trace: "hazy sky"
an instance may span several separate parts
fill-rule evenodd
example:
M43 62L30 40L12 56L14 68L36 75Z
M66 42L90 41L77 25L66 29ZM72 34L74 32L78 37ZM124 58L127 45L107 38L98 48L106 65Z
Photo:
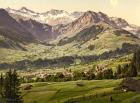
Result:
M0 0L0 7L3 8L12 7L10 8L18 9L24 6L35 11L42 12L52 9L61 9L69 11L83 11L92 10L97 12L99 11L104 12L110 16L114 16L121 17L125 19L130 23L139 25L140 27L140 0Z

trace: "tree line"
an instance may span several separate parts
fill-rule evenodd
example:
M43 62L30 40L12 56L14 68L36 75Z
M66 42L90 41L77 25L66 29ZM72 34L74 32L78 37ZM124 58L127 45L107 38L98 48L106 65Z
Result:
M93 80L112 79L116 79L128 77L134 77L138 76L138 72L140 71L140 49L133 54L133 58L132 58L131 62L123 65L118 65L116 72L113 73L113 71L110 67L110 70L109 68L99 72L95 73L95 70L92 69L86 72L86 73L82 71L75 71L71 74L73 74L73 76L70 75L66 76L62 73L58 73L55 75L48 75L44 78L36 78L36 80L31 82L40 82L54 81L59 82L63 81L80 80ZM8 72L3 75L2 73L0 76L0 103L23 103L23 101L20 90L21 82L26 82L22 78L18 76L16 71L11 69Z
M138 72L140 72L140 49L136 51L133 55L133 57L130 63L122 65L118 65L117 70L115 73L115 77L118 78L133 77L134 77L138 76Z
M84 80L95 80L110 79L114 79L114 77L112 69L109 69L105 70L102 72L100 72L96 74L95 74L94 70L90 70L87 72L86 73L82 71L75 71L71 74L73 75L65 75L61 72L57 73L54 75L47 75L42 78L43 77L39 77L33 78L33 79L29 77L25 77L21 78L21 81L24 83L40 82L62 82L69 81Z
M140 49L136 51L133 55L131 62L126 64L121 65L117 65L119 66L117 67L115 72L113 72L112 68L106 68L105 70L96 72L94 71L96 70L92 69L86 72L86 73L82 71L77 71L71 72L71 71L69 72L73 75L67 75L67 76L60 72L61 73L56 73L56 75L47 75L43 78L39 78L38 76L35 80L28 79L30 80L26 81L22 78L23 82L46 82L50 81L61 82L67 81L78 80L94 80L111 79L117 79L129 77L134 77L138 76L138 72L140 71Z

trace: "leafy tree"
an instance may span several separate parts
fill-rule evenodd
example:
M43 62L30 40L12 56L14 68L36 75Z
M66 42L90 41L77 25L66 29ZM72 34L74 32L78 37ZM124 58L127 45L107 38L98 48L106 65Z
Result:
M56 73L55 77L55 81L63 81L63 80L65 76L64 77L63 73L59 72L60 73Z
M85 79L85 73L81 71L75 71L74 70L73 75L74 80L80 80Z
M55 76L53 75L48 75L44 78L45 80L46 81L55 81Z
M86 74L86 79L91 80L95 79L95 74L93 70L89 70Z
M57 79L58 78L62 78L60 79L64 78L64 77L63 73L60 72L56 74Z
M102 72L98 72L96 76L96 79L100 79L99 80L103 79L103 73Z
M112 69L108 69L104 71L103 72L103 76L101 76L105 79L113 79L113 73Z

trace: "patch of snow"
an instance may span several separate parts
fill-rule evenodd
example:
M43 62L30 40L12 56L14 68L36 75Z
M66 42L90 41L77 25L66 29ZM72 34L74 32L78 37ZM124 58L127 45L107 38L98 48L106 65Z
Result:
M9 8L5 9L10 13L20 15L27 18L30 18L37 21L42 23L46 23L49 24L50 22L54 23L52 22L57 23L53 25L55 25L59 24L61 22L63 24L65 24L73 21L82 15L82 12L76 12L70 13L66 11L60 10L55 10L53 9L49 11L42 13L38 13L30 10L24 7L20 8L22 9L17 10Z
M135 29L130 26L126 26L126 27L122 29L129 31Z

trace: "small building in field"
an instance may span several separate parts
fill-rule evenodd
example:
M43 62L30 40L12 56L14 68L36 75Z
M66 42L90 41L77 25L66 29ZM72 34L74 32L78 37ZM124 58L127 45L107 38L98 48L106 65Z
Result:
M133 91L140 92L140 80L136 80L132 78L129 77L129 78L124 79L121 84L121 86L122 90L129 91Z

